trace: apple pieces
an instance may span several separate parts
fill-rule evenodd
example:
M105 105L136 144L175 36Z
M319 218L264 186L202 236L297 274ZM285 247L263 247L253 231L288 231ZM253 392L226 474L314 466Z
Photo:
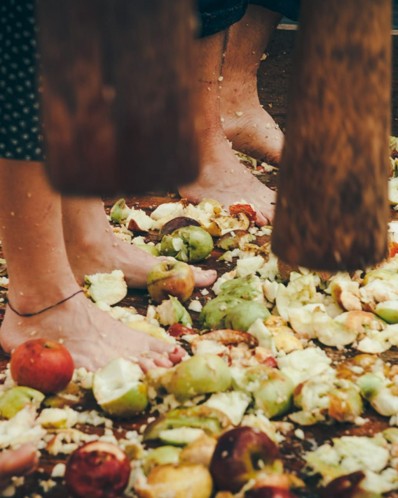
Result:
M179 408L172 410L166 414L162 415L156 420L148 425L144 432L144 441L160 439L163 432L173 429L182 428L191 428L200 429L210 435L217 435L230 426L230 419L223 413L216 409L202 405L185 408Z
M201 227L191 225L179 228L168 235L163 235L160 246L160 251L162 255L175 257L179 261L194 263L197 262L202 261L208 257L214 248L213 240L210 234Z
M0 417L10 419L15 416L18 412L26 406L31 405L37 409L45 398L44 394L37 390L24 386L16 386L5 391L0 397Z
M185 216L178 216L171 219L162 226L160 230L160 235L162 236L172 234L176 230L184 227L193 226L200 227L200 223L195 219Z
M375 314L385 321L391 324L398 323L398 300L389 300L387 301L379 302L374 309Z
M155 467L160 465L171 464L178 464L180 459L181 448L174 446L166 445L168 446L160 446L156 448L150 449L145 456L143 460L143 468L145 473L147 474Z
M72 379L74 368L74 362L67 348L58 342L41 338L29 340L19 345L12 353L10 364L11 375L15 382L19 385L30 387L39 391L45 394L55 393L64 389Z
M163 326L170 326L179 323L185 326L192 326L192 320L188 312L176 297L170 296L168 300L165 300L159 305L155 308L155 317L159 322Z
M277 445L264 433L256 430L250 427L238 427L224 433L218 440L210 465L210 471L217 489L229 491L236 493L249 481L262 473L272 474L273 473L282 473L282 468Z
M214 330L215 329L230 328L246 332L257 319L267 319L270 315L268 308L265 306L261 281L256 275L249 275L244 277L235 278L224 282L221 286L217 297L207 303L203 308L199 318L203 327Z
M126 454L117 446L110 443L99 441L94 441L83 445L73 452L67 462L65 476L65 482L70 493L77 498L115 498L122 494L128 483L131 469L129 460Z
M361 471L357 471L350 474L344 475L332 480L321 490L320 494L321 498L333 498L337 497L342 498L381 498L381 495L376 495L376 494L367 492L362 488L361 483L365 478L365 474Z
M206 355L199 355L191 357L177 365L165 375L165 381L164 386L168 393L175 395L177 399L188 399L201 394L206 394L226 391L231 386L232 380L231 372L226 362L217 355L208 354Z
M184 302L190 298L193 292L194 286L194 276L192 268L188 264L181 262L168 260L157 263L150 271L147 278L147 283L148 291L151 297L155 302L160 303L171 295Z
M212 493L213 485L212 479L208 470L202 465L191 464L173 465L169 464L156 467L152 469L147 478L147 483L144 485L136 486L135 491L140 498L210 498Z
M294 384L287 375L276 369L270 368L267 376L268 377L261 381L258 387L254 392L255 406L263 411L267 418L272 418L286 414L291 409L294 388Z
M111 306L121 301L126 297L128 290L127 284L124 278L124 273L120 270L115 270L110 273L99 273L85 276L85 286L87 294L95 303L105 303Z
M270 316L270 313L266 306L259 302L243 300L239 303L236 306L228 312L225 318L225 326L236 330L246 332L257 319L264 320Z
M127 219L131 211L129 207L128 207L124 198L122 198L115 202L110 211L110 218L112 222L120 224L124 223Z
M211 459L215 449L217 442L215 438L206 434L198 438L183 448L180 454L180 463L191 463L204 465L207 469L210 465Z
M270 314L268 310L264 304L254 301L238 298L233 296L220 294L220 295L206 303L200 314L199 319L203 327L212 330L230 328L246 332L257 319L266 319Z
M135 415L144 411L148 403L147 386L143 381L144 375L140 367L136 364L122 358L118 358L113 360L104 367L96 372L93 379L93 393L97 402L105 412L113 416L120 417L129 417Z

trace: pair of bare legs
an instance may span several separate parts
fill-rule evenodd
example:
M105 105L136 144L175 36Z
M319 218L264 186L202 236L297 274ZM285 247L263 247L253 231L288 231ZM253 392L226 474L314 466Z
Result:
M146 275L157 259L134 246L118 240L114 235L107 221L101 200L94 199L63 198L52 190L48 184L43 165L39 163L0 160L0 231L10 279L8 295L13 307L21 313L32 313L53 304L77 291L85 274L108 271L118 268L123 270L131 287L144 287L146 282ZM76 367L82 366L94 370L116 357L137 357L143 368L148 369L155 365L168 367L181 359L183 351L123 325L100 310L81 293L72 299L40 315L29 317L20 317L7 307L3 323L0 329L0 345L8 353L19 344L31 338L40 337L63 341L73 355ZM212 283L216 276L214 271L206 272L194 269L196 284L201 287Z
M261 160L278 163L280 158L283 142L283 134L272 118L263 108L260 103L257 90L257 73L262 55L273 31L280 18L279 14L255 5L250 5L245 16L236 24L230 27L227 33L221 32L198 41L196 61L199 76L196 91L201 115L199 135L199 147L201 170L200 176L194 183L180 189L181 195L193 201L198 201L205 197L217 199L226 206L243 199L252 204L257 211L257 224L262 225L271 222L273 217L275 194L250 173L237 159L231 148L230 141L235 149L244 152Z
M0 229L10 277L9 298L15 308L21 313L30 313L44 308L74 293L78 288L85 274L108 271L119 268L123 271L130 287L144 287L149 269L157 262L155 258L142 251L115 238L104 215L102 203L98 200L63 198L51 190L47 182L42 164L2 160L0 164ZM225 32L199 41L197 95L202 111L200 135L200 156L202 168L199 180L180 191L191 200L199 200L204 197L214 198L228 205L243 198L256 207L260 225L272 219L274 194L247 171L234 156L225 135L239 148L262 155L277 161L282 144L282 135L270 117L261 107L257 93L257 71L261 56L279 16L267 10L252 6L240 23L230 29L225 57ZM0 345L8 352L27 339L40 336L64 341L74 356L76 364L94 370L116 356L139 357L144 369L155 365L170 366L181 358L182 352L139 332L133 331L112 319L79 294L72 299L40 315L27 318L20 317L7 308L0 332ZM195 272L197 286L210 285L215 277L214 272L201 272L198 268ZM224 118L224 129L221 124L221 114Z

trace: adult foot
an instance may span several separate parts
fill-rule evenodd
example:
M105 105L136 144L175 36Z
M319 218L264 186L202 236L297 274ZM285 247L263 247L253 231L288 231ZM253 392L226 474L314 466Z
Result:
M76 242L73 247L67 245L69 261L75 276L79 283L83 282L84 276L96 273L106 273L118 269L122 271L124 275L129 288L145 288L147 284L147 276L149 272L162 258L153 256L137 246L130 244L119 239L112 234L110 240L102 239L97 245L93 240ZM204 287L212 284L218 276L214 270L204 270L199 267L192 266L195 278L195 285L198 287Z
M34 445L28 443L23 445L16 449L3 450L0 455L0 489L2 489L8 485L12 476L20 476L28 474L34 470L38 463L38 458L37 451Z
M256 211L256 223L260 226L271 223L273 218L275 199L275 193L254 176L250 172L237 158L231 149L226 139L222 137L211 141L203 141L201 172L197 180L193 183L179 189L180 195L193 202L198 202L205 198L215 199L227 207L234 203L243 201L252 205Z
M127 284L131 288L145 288L149 271L158 263L159 259L136 246L117 238L107 220L102 202L98 199L71 199L67 198L62 201L64 236L69 261L75 276L79 283L83 283L84 276L96 273L107 273L119 268L124 274ZM214 270L205 271L198 267L193 267L196 287L204 287L212 284L218 275Z
M107 313L99 309L82 294L78 294L74 298L39 315L28 317L20 317L8 307L0 330L0 344L4 351L9 353L21 343L33 338L42 337L62 342L68 349L72 355L76 368L83 367L94 371L103 366L113 359L120 357L137 360L144 370L157 366L170 367L181 360L185 353L182 348L154 338L145 333L131 329L113 318ZM20 312L34 311L18 308L18 302L13 301L13 306Z
M221 108L223 129L228 139L232 144L233 148L238 151L243 152L261 161L265 161L276 165L280 162L284 136L278 125L259 103L257 105L251 104L247 104L241 101L238 103L225 98L224 90L222 91Z

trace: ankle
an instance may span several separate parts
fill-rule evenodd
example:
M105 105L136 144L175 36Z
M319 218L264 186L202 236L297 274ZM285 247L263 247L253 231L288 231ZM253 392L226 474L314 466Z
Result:
M12 288L9 289L7 297L9 306L14 313L19 314L37 314L42 310L53 307L61 301L66 300L83 290L75 282L62 288L56 286L34 289L33 293L31 289L24 291L17 291Z

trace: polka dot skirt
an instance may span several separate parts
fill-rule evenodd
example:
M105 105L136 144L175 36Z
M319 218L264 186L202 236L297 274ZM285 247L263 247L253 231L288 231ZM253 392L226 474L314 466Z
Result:
M0 0L0 157L9 159L39 161L43 161L43 143L41 131L40 115L36 69L38 56L36 49L36 31L33 0Z

